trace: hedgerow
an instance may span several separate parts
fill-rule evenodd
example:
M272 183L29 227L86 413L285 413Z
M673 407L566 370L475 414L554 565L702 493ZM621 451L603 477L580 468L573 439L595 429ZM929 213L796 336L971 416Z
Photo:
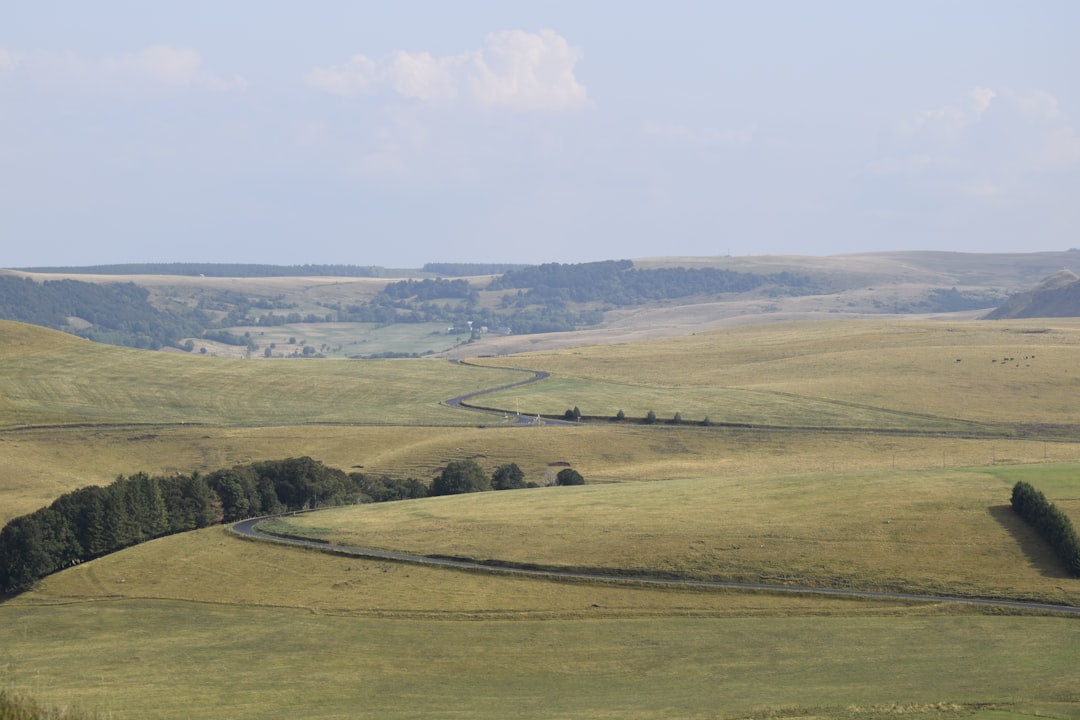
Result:
M1080 539L1068 517L1039 491L1027 482L1021 481L1014 486L1011 501L1013 510L1033 528L1050 546L1072 575L1080 578Z

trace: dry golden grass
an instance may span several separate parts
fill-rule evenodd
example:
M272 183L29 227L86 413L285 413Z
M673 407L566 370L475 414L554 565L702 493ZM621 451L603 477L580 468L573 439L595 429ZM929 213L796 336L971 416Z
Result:
M970 470L940 471L822 473L764 477L725 477L480 494L379 506L339 508L280 521L287 529L354 546L544 565L676 573L683 576L755 582L761 580L868 589L887 588L940 593L1043 598L1053 602L1080 603L1080 580L1072 579L1007 506L1012 485L992 473ZM1080 497L1080 478L1059 489L1073 497ZM1079 502L1062 507L1080 512Z
M35 590L10 601L11 606L54 604L111 599L178 600L242 606L269 606L305 609L322 614L409 618L564 618L664 616L722 616L812 614L894 614L939 612L934 608L891 601L867 602L834 598L806 599L756 593L684 591L558 582L347 558L240 539L218 527L179 536L166 537L84 564L45 579Z
M484 365L524 367L552 372L557 381L485 397L485 404L512 409L518 406L531 412L558 413L577 405L585 415L613 416L620 408L633 417L641 417L652 408L662 420L680 411L685 421L708 417L714 422L841 427L882 427L924 430L1001 430L1016 424L1080 424L1080 407L1071 400L1080 384L1080 321L1068 319L997 322L952 322L889 320L829 321L754 325L660 341L594 347L476 360Z
M480 369L436 359L354 361L343 360L265 361L259 362L144 351L95 344L41 328L0 321L0 345L6 348L0 359L0 427L69 424L164 424L265 425L320 423L410 424L466 424L474 419L441 403L449 397L523 379L521 373Z
M823 471L936 469L999 464L1080 462L1080 443L911 437L853 434L654 427L614 424L576 427L439 427L351 426L63 428L0 433L0 523L48 504L60 494L91 484L108 484L118 475L143 471L154 474L213 470L258 460L308 455L343 470L429 480L451 460L474 459L489 472L502 463L516 462L533 482L545 485L568 462L592 483L730 476L761 476Z
M1055 618L976 616L971 608L720 592L697 592L561 583L352 559L243 541L214 528L147 543L50 576L33 591L0 605L0 686L122 718L223 717L376 717L564 718L771 717L801 706L805 717L879 718L899 707L914 717L935 717L942 703L1053 703L1059 714L1076 711L1076 622ZM391 378L394 388L355 393L305 363L292 363L273 390L292 400L262 405L259 426L162 424L144 387L165 381L192 393L163 408L188 421L220 380L171 363L140 368L126 360L106 378L119 395L102 399L108 412L140 426L92 426L0 432L0 521L42 505L65 490L125 473L206 470L259 459L309 455L336 467L428 479L450 459L474 458L486 468L514 461L541 483L569 462L594 485L493 493L343 509L294 520L365 545L546 564L641 569L705 576L790 579L864 587L885 586L1080 601L1080 589L1004 507L1015 479L1030 478L1073 516L1080 512L1080 443L600 424L580 427L477 427L478 415L455 427L301 425L315 397L334 413L388 413L379 403L415 403L452 394L434 375ZM987 423L1074 422L1064 370L1075 327L1056 322L1047 334L1009 333L1023 325L956 326L878 322L767 328L661 344L522 358L523 367L551 363L576 395L518 393L519 400L594 412L582 398L619 386L629 414L635 401L723 399L722 410L707 413L719 423L727 410L765 415L760 398L773 397L773 415L840 409L833 421L873 427L884 417L963 418ZM52 335L1 355L0 411L91 417L71 407L87 345ZM31 383L37 399L12 411L8 394L34 364L59 376ZM230 377L225 393L265 393L259 376L213 364ZM1027 341L1042 342L1029 369L989 363L990 355L1033 354ZM968 364L986 354L987 373Z
M588 618L555 621L526 619L473 621L332 616L296 609L158 600L110 600L39 607L0 606L3 679L10 688L54 705L69 704L119 720L185 720L231 718L236 720L468 718L478 720L548 720L552 718L615 718L633 720L803 717L875 720L902 715L908 718L970 717L979 708L1029 709L1031 717L1075 717L1077 623L1061 618L951 616L878 617Z

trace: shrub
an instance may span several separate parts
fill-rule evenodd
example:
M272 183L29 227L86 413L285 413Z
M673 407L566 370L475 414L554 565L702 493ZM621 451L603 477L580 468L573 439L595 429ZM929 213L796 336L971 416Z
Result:
M584 485L585 481L582 475L572 468L566 468L558 472L556 479L556 485L562 486L579 485Z
M494 472L491 481L491 487L495 490L518 489L526 487L523 472L516 463L511 463L499 466Z

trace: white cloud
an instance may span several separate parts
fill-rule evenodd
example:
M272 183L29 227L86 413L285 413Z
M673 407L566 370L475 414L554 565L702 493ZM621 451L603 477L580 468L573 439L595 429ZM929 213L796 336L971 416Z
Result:
M969 96L971 98L974 111L976 115L980 115L988 110L993 99L997 96L996 92L988 88L976 87L970 91Z
M868 165L865 179L879 203L934 223L945 217L961 218L966 212L982 218L1003 218L1009 213L1039 207L1045 212L1046 197L1067 196L1075 184L1080 163L1080 138L1053 94L1043 90L1017 92L1007 89L997 92L979 86L968 92L966 100L913 115L913 119L895 133L882 135L879 155Z
M107 56L97 64L93 71L109 78L122 81L135 80L143 80L158 84L186 87L192 85L197 76L201 62L200 54L191 48L177 48L161 45L156 45L135 53L116 56Z
M959 132L980 118L990 107L992 101L997 96L997 92L989 88L975 87L968 93L969 101L968 107L949 105L921 112L917 117L913 126L914 130L927 129L942 132Z
M363 93L373 86L379 78L379 70L375 62L362 54L352 56L344 65L326 68L315 68L307 74L306 79L311 86L328 93L344 97L348 97Z
M394 53L387 69L387 75L395 91L404 96L427 102L435 102L453 100L457 94L457 82L454 76L455 66L460 65L460 60L453 58L436 58L428 53L411 53L400 51Z
M522 110L536 110L559 111L582 107L587 103L586 90L576 79L573 72L574 66L582 56L581 48L571 48L565 39L550 30L543 30L535 34L518 31L506 31L487 35L484 48L475 56L475 71L470 78L473 93L482 104L504 106Z
M1028 114L1052 121L1061 119L1063 116L1055 96L1041 89L1036 89L1025 95L1015 95L1015 100L1023 111Z
M556 112L575 109L587 105L587 91L574 76L574 67L583 54L580 48L571 47L564 38L549 29L534 33L512 30L487 35L483 48L455 55L434 56L429 53L394 52L388 59L377 62L364 55L355 55L342 65L312 69L305 77L309 85L325 92L345 97L368 93L384 87L401 96L427 103L446 103L465 99L482 106L500 107L523 111L543 111Z
M36 51L21 55L0 49L0 72L13 73L33 85L56 90L71 90L95 92L121 92L132 89L207 89L220 92L242 90L247 86L246 80L238 76L227 79L204 70L200 53L192 48L155 45L130 53L112 54L96 58L87 58L70 51Z

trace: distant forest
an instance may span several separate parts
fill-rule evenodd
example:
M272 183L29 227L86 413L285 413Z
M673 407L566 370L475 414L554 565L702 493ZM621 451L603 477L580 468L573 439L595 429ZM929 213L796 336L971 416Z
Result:
M149 349L155 349L176 344L181 338L201 335L210 321L206 315L198 311L187 311L182 314L158 309L149 303L149 291L132 283L99 284L70 280L58 280L39 283L32 280L11 275L0 275L0 318L28 323L61 330L100 342Z
M59 329L100 342L152 349L170 346L192 349L194 337L256 348L250 333L235 333L231 328L331 322L394 323L440 323L460 334L484 332L524 334L567 331L602 322L606 312L618 308L691 297L712 297L754 291L768 296L817 294L826 290L809 276L790 272L763 274L712 268L636 268L630 259L574 264L519 265L431 263L415 273L426 275L390 281L372 299L357 303L324 301L316 311L302 311L282 295L270 296L209 287L200 290L197 304L151 300L149 291L133 282L93 283L67 279L40 281L0 273L0 317ZM320 275L375 277L386 269L345 265L270 266L175 263L68 268L80 273L258 276ZM986 307L987 301L953 289L940 289L913 307L890 311L926 312ZM466 280L463 276L493 275L489 283Z

